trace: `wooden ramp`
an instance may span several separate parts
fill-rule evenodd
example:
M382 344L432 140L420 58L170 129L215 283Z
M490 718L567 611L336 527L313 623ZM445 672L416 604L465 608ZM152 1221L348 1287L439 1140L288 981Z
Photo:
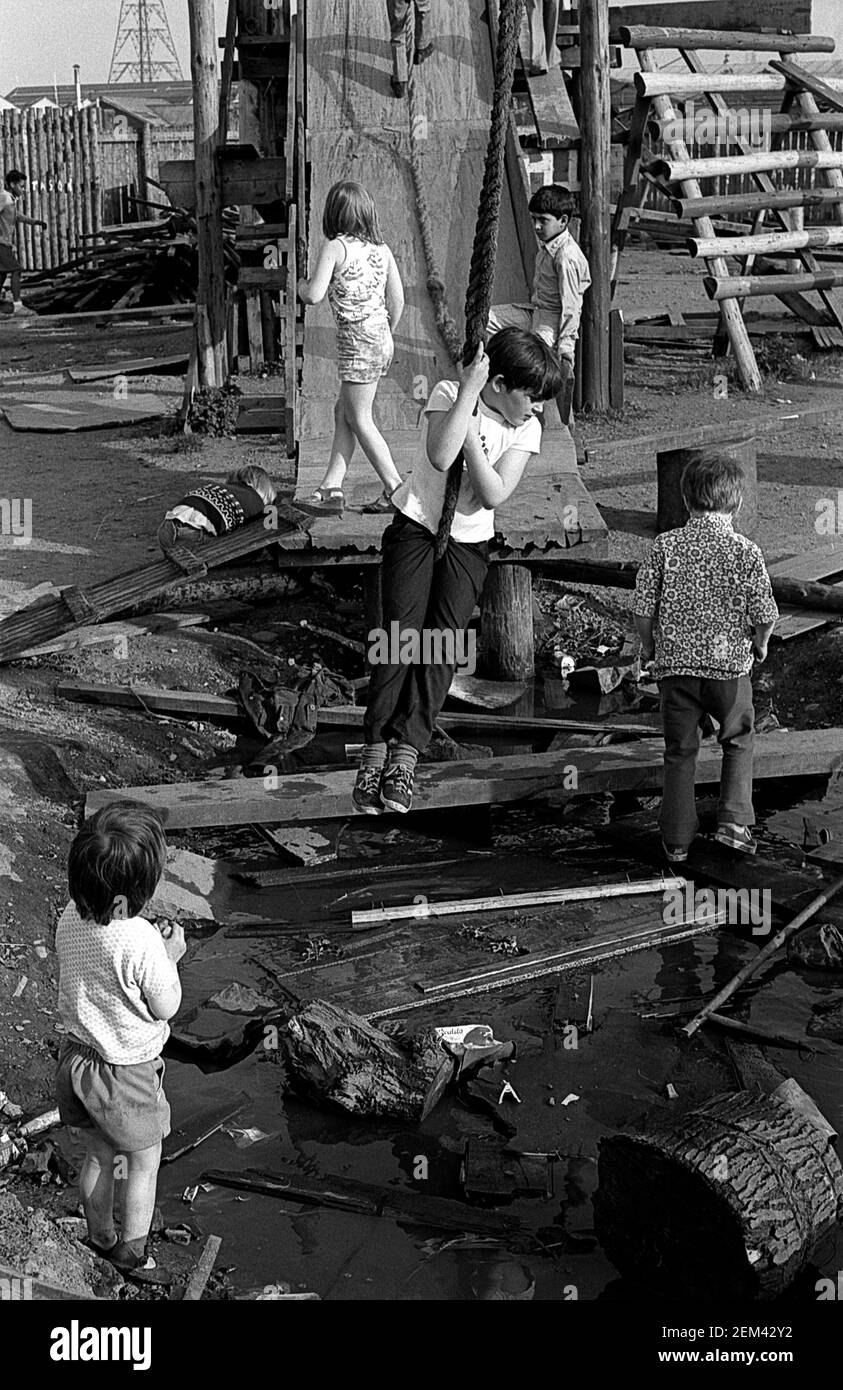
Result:
M406 476L423 441L423 403L438 380L454 373L435 325L410 173L409 104L391 96L389 37L384 8L361 0L322 0L307 6L307 156L311 174L309 236L311 267L321 239L321 212L329 186L344 176L361 181L374 195L384 237L394 252L404 283L407 306L396 336L395 360L377 395L376 416L390 443L399 471ZM435 253L455 319L462 325L466 285L489 131L493 85L493 48L483 0L455 0L439 7L436 51L415 72L418 146L434 234ZM509 505L498 513L498 541L509 549L602 545L607 529L579 477L573 440L550 402L543 450ZM321 481L328 457L338 385L333 319L327 302L306 308L302 380L297 433L299 441L298 497L307 497ZM499 237L495 302L527 302L536 246L527 208L528 192L512 125ZM358 508L379 493L378 479L361 453L356 454L346 486L348 509L342 518L320 518L310 530L312 547L331 552L376 550L389 517L361 515Z

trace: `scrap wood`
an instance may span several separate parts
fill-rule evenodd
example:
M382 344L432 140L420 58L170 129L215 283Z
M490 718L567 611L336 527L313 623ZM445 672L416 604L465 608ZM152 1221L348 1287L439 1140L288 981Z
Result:
M805 908L789 923L773 936L757 955L744 966L682 1030L688 1037L692 1036L707 1019L719 1009L720 1005L730 998L744 981L753 975L811 918L843 888L843 876L839 876L823 891L817 894Z
M489 734L537 733L571 731L593 731L597 733L626 733L646 736L658 732L661 726L660 716L655 715L648 721L639 715L627 721L621 718L611 719L567 719L563 718L459 713L445 711L438 716L437 724L445 729L467 727ZM362 728L366 712L363 706L332 706L318 709L317 717L318 725Z
M114 643L117 652L117 643L143 636L172 632L187 628L197 628L208 621L208 615L200 613L160 612L143 619L128 619L112 623L103 623L96 626L84 626L64 634L53 641L26 648L18 654L21 659L74 651L88 646ZM131 702L137 706L139 700L135 699Z
M99 621L129 609L166 591L184 587L200 574L277 542L283 535L298 531L304 533L313 519L281 504L276 504L278 528L268 531L260 518L223 536L203 542L200 557L196 554L197 570L188 572L172 560L164 558L83 590L62 590L62 598L46 598L0 621L0 663L11 660L33 646L47 642L92 620ZM73 611L64 595L74 593L90 611L84 619Z
M85 367L73 367L65 369L66 374L72 382L92 382L122 376L143 374L148 375L156 375L169 368L186 368L188 361L188 353L183 353L160 357L150 356L125 360L115 359L111 362Z
M352 926L356 928L395 920L462 915L510 910L524 907L549 905L625 896L635 896L661 892L676 891L684 887L685 880L677 876L661 877L639 881L563 888L516 894L501 894L490 897L438 902L424 902L388 907L351 911Z
M519 1229L519 1222L514 1216L480 1211L448 1198L428 1196L413 1190L384 1187L330 1174L309 1177L293 1167L275 1172L247 1169L236 1173L211 1168L202 1174L201 1180L215 1185L254 1192L299 1204L323 1206L350 1212L389 1218L401 1223L484 1234L501 1233L515 1234Z
M422 765L417 771L414 811L515 802L543 795L574 797L605 791L659 789L663 779L663 743L658 739L644 739L605 748L558 752ZM296 773L277 778L277 786L267 787L260 778L120 788L119 796L157 809L169 829L251 823L302 824L348 816L355 772L345 770L329 774ZM754 779L794 776L827 776L840 750L842 735L838 728L761 734L755 742ZM720 748L703 745L695 772L697 785L720 782L721 763ZM100 787L86 795L86 815L115 799L115 791ZM573 765L577 772L577 787L564 786Z
M740 1036L753 1039L778 1048L815 1051L814 1045L806 1040L763 1027L744 1023L714 1011L708 1015L706 1021L725 1031Z
M65 699L105 705L147 709L158 713L178 715L184 718L242 719L244 714L237 700L200 691L177 691L140 683L131 683L127 685L94 683L67 679L56 686L56 694ZM92 629L93 633L101 632L106 627L124 627L128 630L130 624L114 624ZM207 621L208 615L197 615Z
M222 1128L224 1124L238 1116L251 1099L246 1092L241 1092L237 1097L208 1105L200 1106L186 1117L164 1142L161 1164L166 1164L174 1161L194 1149Z
M200 1301L213 1268L222 1242L220 1236L210 1235L206 1241L202 1252L195 1268L191 1274L183 1294L182 1301Z

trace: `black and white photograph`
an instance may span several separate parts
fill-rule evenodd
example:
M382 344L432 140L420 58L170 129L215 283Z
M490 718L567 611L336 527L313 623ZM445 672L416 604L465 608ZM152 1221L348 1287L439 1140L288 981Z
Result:
M833 1302L843 1301L843 304L843 6L823 0L3 0L0 22L0 1303L20 1305L6 1333L28 1373L59 1384L69 1367L165 1371L253 1379L283 1332L267 1303L556 1303L553 1321L479 1326L497 1335L557 1333L563 1375L727 1365L833 1366ZM283 1334L320 1337L305 1362L350 1355L348 1317L290 1311Z

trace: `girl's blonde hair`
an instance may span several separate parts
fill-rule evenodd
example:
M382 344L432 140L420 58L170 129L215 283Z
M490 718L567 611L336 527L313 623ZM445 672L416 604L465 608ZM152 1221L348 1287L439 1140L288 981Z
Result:
M379 246L383 242L374 200L366 188L354 181L339 181L329 189L324 206L322 228L326 239L333 239L342 234L355 237Z
M276 490L268 473L261 467L254 465L248 465L229 475L227 481L234 482L250 487L257 492L265 503L270 504L274 502L276 497Z

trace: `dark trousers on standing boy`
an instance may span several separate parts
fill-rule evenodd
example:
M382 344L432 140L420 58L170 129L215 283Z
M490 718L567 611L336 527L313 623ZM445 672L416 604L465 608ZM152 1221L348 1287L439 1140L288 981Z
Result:
M687 676L668 677L658 681L665 743L663 796L660 825L664 843L680 846L689 846L698 828L695 801L695 773L701 738L701 727L706 715L711 715L719 724L718 741L722 750L722 768L717 823L728 822L750 828L754 823L752 792L754 717L751 681L748 674L732 679L709 679Z
M434 561L435 535L399 512L383 535L382 555L383 627L387 633L394 631L391 625L397 622L399 630L419 633L438 631L455 634L466 629L481 592L488 567L488 542L464 543L450 539L442 559ZM454 664L420 662L413 664L374 664L371 669L364 733L366 744L397 740L423 752L427 746L454 676Z

